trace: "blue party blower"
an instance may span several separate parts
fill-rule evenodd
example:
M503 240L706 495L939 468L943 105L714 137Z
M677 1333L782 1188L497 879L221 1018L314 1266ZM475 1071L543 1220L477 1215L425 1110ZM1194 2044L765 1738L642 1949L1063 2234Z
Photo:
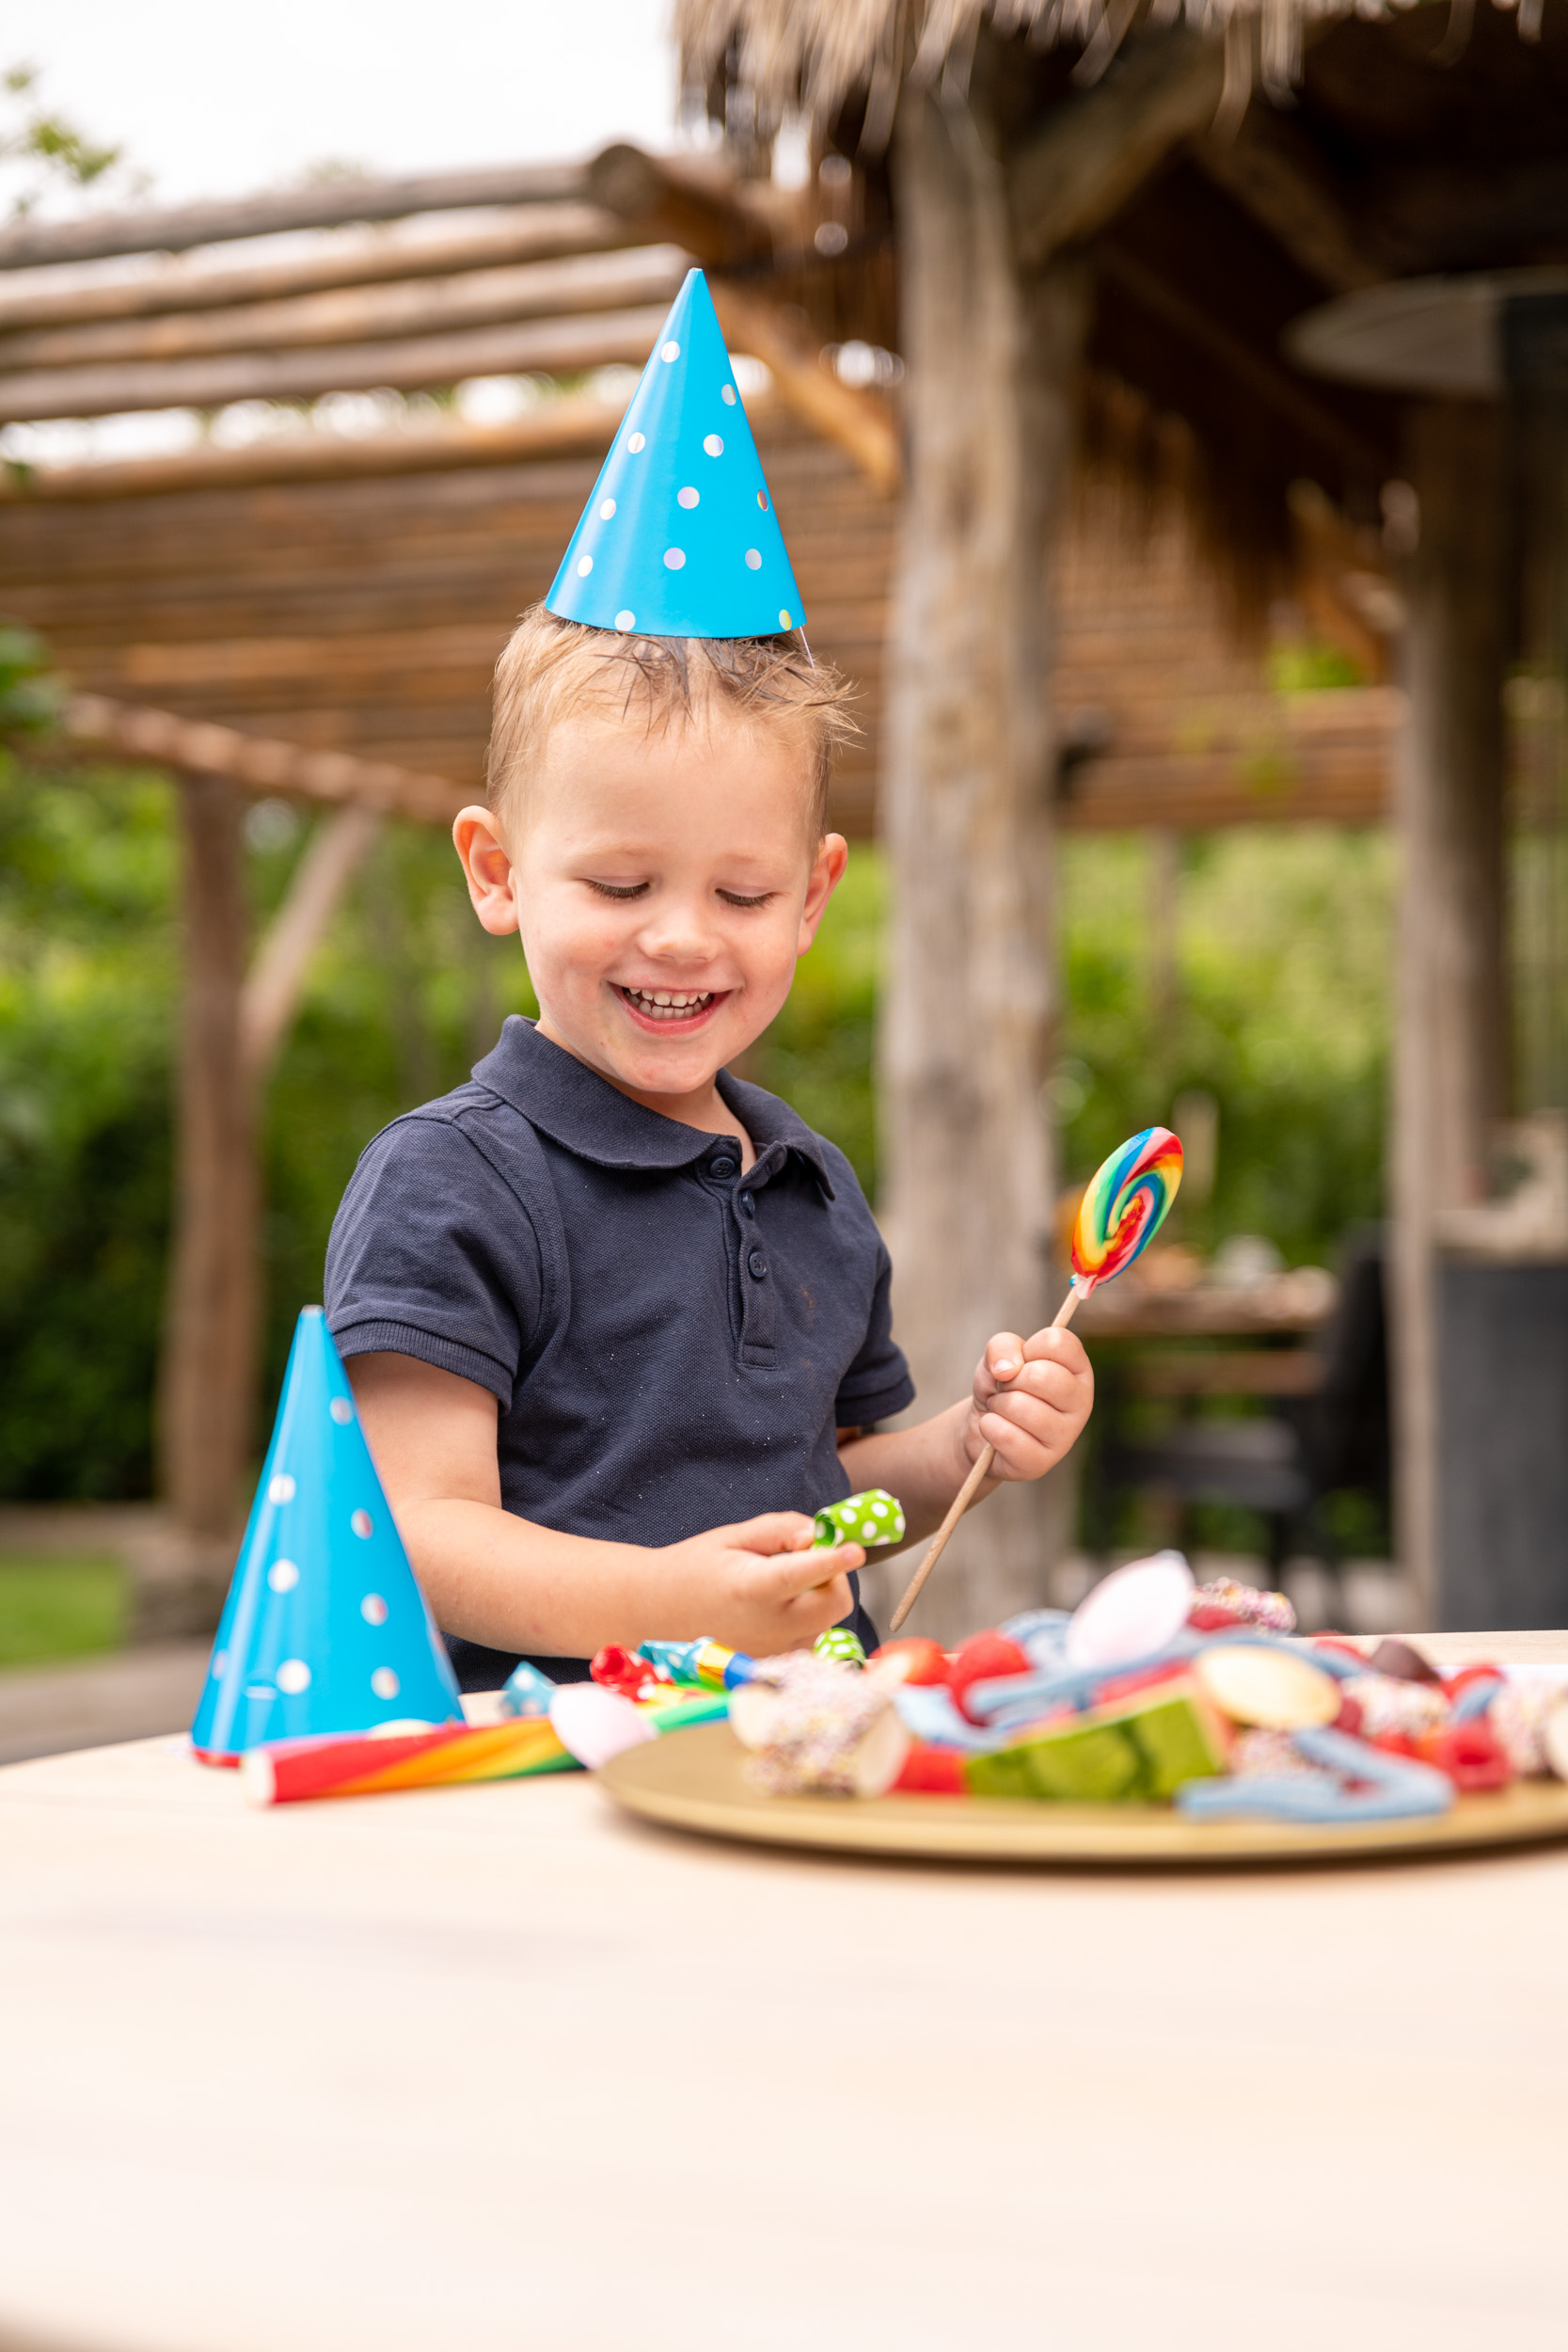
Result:
M272 1437L190 1738L204 1761L231 1765L251 1748L277 1740L373 1731L389 1724L432 1725L463 1722L460 1698L449 1661L401 1541L364 1437L343 1366L319 1306L299 1316Z

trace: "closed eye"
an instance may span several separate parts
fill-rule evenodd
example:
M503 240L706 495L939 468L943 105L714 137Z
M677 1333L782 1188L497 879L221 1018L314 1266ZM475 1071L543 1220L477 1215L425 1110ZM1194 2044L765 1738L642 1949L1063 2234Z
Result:
M633 900L646 895L650 886L646 881L634 884L619 885L590 880L588 886L601 897L617 901Z
M718 895L726 903L738 909L757 909L768 903L779 894L771 890L753 896L747 896L720 889Z

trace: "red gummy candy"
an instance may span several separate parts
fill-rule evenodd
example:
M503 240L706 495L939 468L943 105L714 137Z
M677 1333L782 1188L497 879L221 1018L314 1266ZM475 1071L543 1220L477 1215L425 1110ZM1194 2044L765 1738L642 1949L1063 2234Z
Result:
M1032 1672L1031 1660L1017 1643L993 1630L973 1635L959 1646L946 1668L946 1680L958 1708L970 1721L975 1721L966 1704L966 1692L975 1683Z
M924 1637L905 1637L882 1645L872 1655L877 1661L895 1658L909 1661L904 1679L908 1684L927 1686L941 1684L947 1679L948 1659L939 1643Z
M1460 1670L1445 1680L1442 1687L1450 1701L1456 1700L1461 1692L1478 1683L1495 1684L1501 1689L1506 1679L1498 1666L1488 1664L1477 1664Z
M1247 1622L1241 1612L1211 1599L1196 1603L1190 1610L1187 1621L1190 1629L1201 1631L1227 1629Z
M656 1679L655 1671L648 1661L620 1645L612 1645L602 1648L592 1661L590 1670L592 1679L600 1686L633 1699L650 1680Z
M962 1774L962 1757L958 1751L935 1746L916 1740L912 1742L894 1787L895 1792L925 1795L961 1796L967 1794L967 1787Z
M1363 1709L1359 1701L1351 1695L1342 1692L1339 1710L1332 1728L1354 1737L1362 1737Z
M1424 1738L1418 1744L1419 1756L1446 1773L1463 1794L1502 1788L1515 1777L1508 1753L1486 1723L1480 1719L1449 1725Z

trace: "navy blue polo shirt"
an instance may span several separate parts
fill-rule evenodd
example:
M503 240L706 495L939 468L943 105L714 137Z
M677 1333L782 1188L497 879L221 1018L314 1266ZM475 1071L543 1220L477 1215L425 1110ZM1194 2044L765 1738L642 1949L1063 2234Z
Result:
M891 1331L889 1257L848 1161L775 1096L721 1072L718 1089L752 1138L758 1157L743 1176L738 1138L709 1135L646 1109L515 1015L467 1086L392 1122L364 1152L334 1221L326 1260L325 1313L342 1356L394 1350L461 1375L496 1394L501 1502L510 1512L564 1533L657 1547L773 1509L811 1510L850 1490L836 1447L837 1426L866 1426L904 1408L915 1391ZM450 1644L465 1688L496 1687L517 1658L452 1638ZM547 1673L583 1673L581 1661L543 1659Z

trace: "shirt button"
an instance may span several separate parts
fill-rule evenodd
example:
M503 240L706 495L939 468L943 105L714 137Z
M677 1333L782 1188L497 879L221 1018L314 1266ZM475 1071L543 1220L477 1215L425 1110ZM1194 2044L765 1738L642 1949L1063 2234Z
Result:
M761 1250L754 1250L750 1253L747 1261L749 1271L754 1279L760 1280L766 1278L768 1266L766 1258Z
M737 1166L734 1159L726 1155L720 1155L709 1162L709 1171L714 1178L722 1180L734 1177L737 1172Z
M755 1205L754 1197L749 1190L739 1195L739 1203L742 1210L748 1217L753 1217L755 1214Z

